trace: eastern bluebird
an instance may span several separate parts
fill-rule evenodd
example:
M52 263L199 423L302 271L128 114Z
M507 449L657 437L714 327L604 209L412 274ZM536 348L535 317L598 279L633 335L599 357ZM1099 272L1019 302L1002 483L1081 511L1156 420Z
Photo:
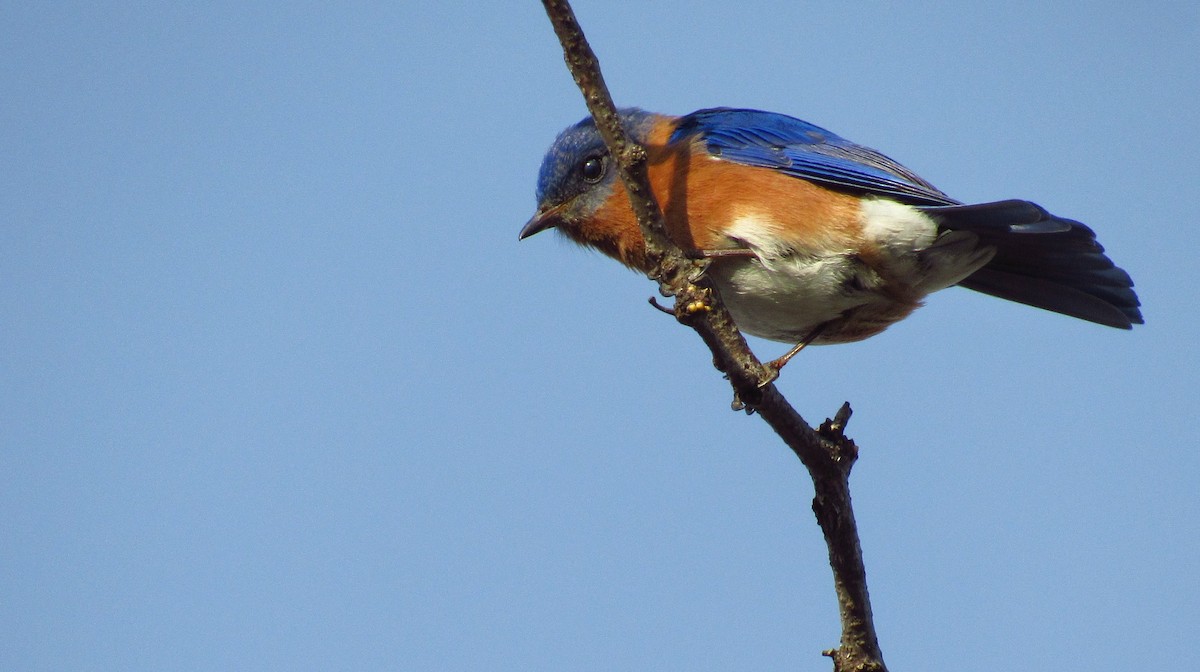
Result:
M1124 330L1143 322L1131 277L1110 260L1087 225L1052 215L1034 203L1017 199L964 206L892 159L812 124L781 114L745 109L714 108L674 118L629 108L620 112L626 131L647 150L650 184L663 210L668 236L687 253L712 260L707 271L740 329L750 334L797 346L775 364L781 366L804 345L851 342L873 336L911 313L927 294L955 285ZM597 249L630 267L648 271L642 234L605 146L590 117L562 132L545 155L538 177L536 214L520 231L520 239L555 227L575 242Z

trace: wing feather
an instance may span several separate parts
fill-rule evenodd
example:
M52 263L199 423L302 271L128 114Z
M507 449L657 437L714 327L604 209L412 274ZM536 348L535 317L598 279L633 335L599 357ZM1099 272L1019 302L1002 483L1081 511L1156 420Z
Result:
M681 118L671 138L671 143L695 137L704 142L709 153L724 160L777 170L789 175L839 189L884 196L915 205L951 205L957 202L900 164L875 150L856 144L820 127L786 115L749 109L713 108L698 111Z

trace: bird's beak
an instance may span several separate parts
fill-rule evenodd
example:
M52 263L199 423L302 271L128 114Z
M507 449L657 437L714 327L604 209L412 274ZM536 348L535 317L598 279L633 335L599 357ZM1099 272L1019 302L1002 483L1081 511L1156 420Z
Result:
M564 203L554 207L539 209L531 219L524 225L519 234L519 241L550 228L554 228L563 223L561 212L565 206Z

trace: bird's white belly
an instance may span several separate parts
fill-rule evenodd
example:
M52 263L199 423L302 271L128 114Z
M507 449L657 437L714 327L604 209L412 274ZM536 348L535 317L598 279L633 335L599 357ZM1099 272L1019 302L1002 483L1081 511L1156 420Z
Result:
M933 219L912 207L889 200L863 198L860 212L861 238L815 238L803 245L785 242L782 225L770 215L751 211L731 222L726 235L734 243L755 253L753 258L716 259L709 272L740 329L755 336L794 344L811 339L818 327L820 331L813 343L837 343L859 340L875 334L911 313L926 295L954 284L989 262L995 250L979 246L976 235L965 232L940 232ZM864 262L863 253L874 259L871 264Z
M865 288L872 283L872 277L865 277L863 264L847 255L820 257L791 257L773 260L765 264L760 259L740 260L727 263L718 262L710 272L723 299L740 329L747 333L764 338L793 344L805 339L818 327L839 319L873 302L887 302Z

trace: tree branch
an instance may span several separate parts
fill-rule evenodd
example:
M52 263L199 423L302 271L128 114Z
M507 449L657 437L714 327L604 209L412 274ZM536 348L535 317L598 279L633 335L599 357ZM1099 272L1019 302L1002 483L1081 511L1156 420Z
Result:
M650 278L658 282L663 295L675 297L675 317L696 330L712 352L715 366L729 377L735 396L734 407L759 413L805 465L814 483L813 509L827 544L842 624L840 647L823 652L833 659L835 672L886 672L873 623L860 544L849 493L849 475L857 455L857 446L843 434L851 413L848 403L815 431L786 400L772 382L777 372L763 365L750 350L712 284L703 276L704 264L685 255L667 236L662 214L648 181L645 150L629 139L603 79L597 59L588 44L567 0L542 0L563 48L565 61L585 99L597 127L617 165L645 239Z

